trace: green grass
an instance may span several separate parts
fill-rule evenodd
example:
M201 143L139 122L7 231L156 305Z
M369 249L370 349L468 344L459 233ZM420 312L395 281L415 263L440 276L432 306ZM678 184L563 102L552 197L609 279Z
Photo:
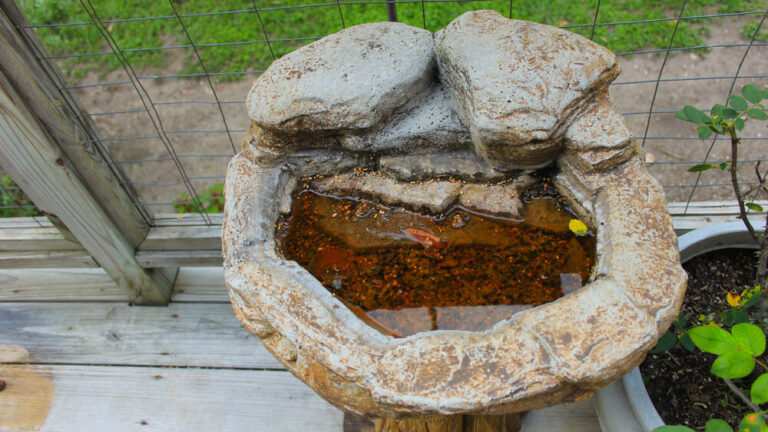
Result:
M256 0L256 5L264 11L260 13L272 44L258 43L233 46L200 47L199 52L209 72L219 73L264 70L272 61L272 55L279 57L311 41L279 41L283 39L319 37L341 30L342 26L338 5L285 9L274 8L327 3L331 0ZM185 45L189 43L168 2L161 0L142 0L126 2L119 0L102 0L93 2L102 20L163 16L172 16L168 19L112 23L107 26L122 50L170 45ZM250 12L215 16L187 17L183 20L195 44L206 44L264 40L257 13ZM597 27L594 39L617 53L667 47L675 22L669 21ZM412 25L423 27L422 6L426 15L426 27L432 31L439 30L463 12L478 9L494 9L509 17L509 0L489 0L463 3L402 3L397 5L399 21ZM564 0L514 1L513 17L559 26L589 24L593 21L595 3ZM37 29L52 55L105 52L110 50L96 27L89 25ZM678 13L681 2L667 0L601 1L598 22L621 22L664 18ZM20 0L31 24L48 24L68 22L91 22L78 0ZM253 2L249 0L231 0L227 2L210 0L173 0L180 15L253 9ZM685 15L690 16L713 12L755 10L763 6L760 0L693 0L688 2ZM84 57L62 60L66 74L77 79L92 69L103 74L121 66L113 54L100 56ZM346 26L386 20L385 6L381 4L340 5ZM673 46L678 47L700 45L713 20L685 20L680 23ZM169 61L167 49L126 53L127 57L134 67L161 70ZM191 48L174 50L183 56L184 66L180 73L201 73L202 69ZM591 27L578 27L569 29L587 37L591 35ZM756 17L744 27L744 34L752 35L757 21ZM762 30L761 40L768 40L768 30ZM218 79L240 79L240 74Z
M17 185L13 181L7 174L0 174L0 218L15 217L26 217L39 215L39 213L32 203L20 189L16 189Z

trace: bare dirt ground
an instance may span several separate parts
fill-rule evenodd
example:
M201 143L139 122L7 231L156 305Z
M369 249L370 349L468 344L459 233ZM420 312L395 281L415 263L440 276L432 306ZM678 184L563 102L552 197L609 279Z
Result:
M612 99L624 114L638 141L644 142L650 171L664 185L669 201L687 201L691 194L698 175L685 172L692 165L704 160L712 145L708 161L728 160L729 141L720 138L712 147L713 140L699 141L691 125L674 118L674 112L688 104L704 109L716 103L725 103L732 78L736 74L747 46L713 48L702 54L685 51L669 56L660 77L675 80L660 82L653 106L654 113L646 130L648 115L664 58L663 54L637 54L631 58L621 57L623 72L611 89ZM199 195L204 196L206 188L223 181L227 162L234 151L239 151L243 131L249 124L243 102L255 75L246 75L244 79L234 82L213 82L230 132L229 139L211 87L205 78L177 78L141 79L143 84L156 106L164 128L185 171ZM146 112L98 115L105 112L144 109L131 83L97 87L88 87L74 90L90 113L113 156L135 185L144 201L152 212L174 212L169 203L188 191L181 179L180 170L170 158L170 152L159 139L108 140L159 135ZM748 83L764 86L768 84L768 79L754 77L768 75L768 46L755 45L751 48L740 69L735 90ZM768 158L768 122L756 122L745 129L740 159L749 160ZM732 199L725 173L710 171L704 173L693 197L697 201ZM744 20L726 19L712 27L712 33L705 41L709 44L749 43L739 35ZM169 49L173 56L163 71L140 71L139 75L170 74L181 69L183 52ZM103 78L92 73L79 84L128 80L124 72L116 71ZM742 176L748 181L754 180L752 162L742 167ZM719 187L703 186L708 184L725 184Z

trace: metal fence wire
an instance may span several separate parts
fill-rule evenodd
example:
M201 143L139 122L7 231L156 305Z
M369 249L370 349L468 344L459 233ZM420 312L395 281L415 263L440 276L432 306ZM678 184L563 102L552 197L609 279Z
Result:
M762 1L739 0L726 2L692 0L648 2L596 0L592 3L555 0L535 2L479 0L452 1L432 0L303 3L299 0L258 0L223 2L186 1L148 2L133 5L109 0L78 0L74 1L20 0L30 23L23 28L26 35L39 37L45 44L37 56L59 69L61 87L81 100L91 121L93 140L110 155L111 167L136 190L135 202L150 225L174 224L176 212L197 212L203 224L216 225L221 220L209 216L224 207L221 191L227 161L236 153L249 122L243 102L252 82L276 57L353 24L394 19L434 31L467 10L494 9L511 18L539 21L569 29L608 46L619 55L624 72L611 87L611 96L646 151L649 169L663 185L670 201L691 202L731 199L730 183L724 173L687 173L687 168L703 162L727 161L729 141L721 135L701 142L693 130L673 116L685 104L704 107L727 102L727 96L747 84L768 85L768 31L765 23L768 10ZM756 122L744 130L741 167L745 185L754 184L753 169L768 158L768 128ZM4 195L14 190L2 189Z

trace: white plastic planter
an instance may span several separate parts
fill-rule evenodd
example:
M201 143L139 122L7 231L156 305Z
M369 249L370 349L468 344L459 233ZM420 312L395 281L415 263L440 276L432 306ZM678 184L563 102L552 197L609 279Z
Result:
M635 368L621 379L609 386L596 392L596 402L599 421L604 432L650 432L656 428L665 424L659 415L649 397L644 385L639 369ZM713 225L692 231L679 237L679 246L681 262L685 262L699 255L718 249L736 248L757 249L758 245L750 235L743 223L739 221L729 223ZM754 228L760 231L764 230L764 223L753 223Z

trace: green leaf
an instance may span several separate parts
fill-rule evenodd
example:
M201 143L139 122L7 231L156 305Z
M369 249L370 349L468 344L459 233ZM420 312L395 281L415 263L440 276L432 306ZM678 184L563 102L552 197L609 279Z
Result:
M715 166L708 163L701 163L703 164L698 164L692 167L687 170L689 172L700 172L715 168Z
M712 133L712 131L709 126L703 125L697 127L697 132L700 139L704 140L710 137Z
M751 210L759 212L762 212L763 210L762 206L759 205L755 203L746 203L745 205Z
M686 121L691 121L686 115L684 110L680 109L675 115L676 118Z
M727 107L725 107L721 112L720 117L721 119L726 120L735 118L738 116L738 112L731 108Z
M733 310L728 310L724 312L723 312L721 316L720 317L723 321L723 325L727 327L730 327L735 324L733 317L733 315L735 311Z
M762 91L762 99L768 99L768 87L765 87Z
M667 330L658 341L657 344L651 352L651 354L657 354L666 352L672 348L677 343L677 339L673 333Z
M734 126L736 130L741 131L745 127L745 123L744 119L740 118L738 118L734 120Z
M735 109L739 111L745 111L748 107L748 105L745 99L737 95L733 94L729 96L729 105Z
M760 404L765 403L768 399L768 373L764 373L759 376L751 386L750 395L752 402L756 404Z
M714 362L711 369L711 372L718 377L729 379L742 378L750 374L754 368L755 364L754 358L750 355L742 351L735 351L719 356Z
M683 312L680 312L677 317L675 321L673 323L674 326L680 329L684 328L686 324L686 320L685 316Z
M703 351L715 354L724 354L738 351L739 347L738 343L734 337L728 332L714 325L703 325L705 326L694 327L688 331L694 344Z
M731 163L723 162L719 164L719 168L724 171L726 169L731 165L729 164Z
M712 119L704 113L698 109L690 105L686 105L683 109L683 112L688 121L701 125L708 121L711 121Z
M723 128L718 124L716 123L712 125L711 128L715 130L717 133L721 134L725 133L724 132Z
M723 420L719 419L710 419L705 426L705 432L733 432L732 427L728 423Z
M661 426L653 430L652 432L696 432L692 429L684 426L677 425L673 426L665 425L666 426Z
M761 298L761 290L760 286L754 286L756 287L746 289L741 293L741 297L747 299L743 306L744 308L753 306L759 302Z
M762 355L765 350L766 340L764 332L758 326L748 323L741 323L734 326L731 331L734 337L744 351L751 355L758 356Z
M683 333L678 337L680 345L690 352L694 352L695 348L695 345L691 339L689 334L687 332Z
M754 413L750 413L745 415L740 423L739 428L739 432L760 432L763 428L764 422L763 418L758 414Z
M748 116L757 120L767 120L768 118L768 114L765 110L757 108L752 108L747 111Z
M746 311L742 310L743 309L739 309L734 311L733 318L733 323L736 324L745 323L749 322L749 316Z
M756 86L752 84L748 84L742 88L742 93L745 98L750 102L754 104L759 103L762 98L762 91Z
M715 104L710 111L710 115L714 118L718 118L721 117L722 111L726 107L720 104Z

